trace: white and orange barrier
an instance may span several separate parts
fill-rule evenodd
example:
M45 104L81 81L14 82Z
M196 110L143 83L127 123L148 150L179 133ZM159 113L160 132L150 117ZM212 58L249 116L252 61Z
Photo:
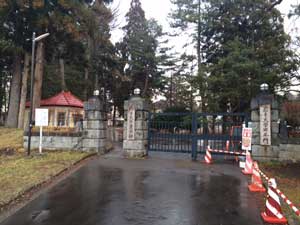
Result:
M279 197L276 192L277 185L275 180L274 178L270 178L268 182L268 195L266 201L266 205L265 210L266 211L261 213L262 218L264 221L265 222L273 224L287 224L287 219L283 216L281 208L280 201Z
M211 151L210 146L207 146L206 153L205 157L204 157L206 165L207 164L211 164L212 162L212 156L210 152Z
M298 216L300 216L300 210L285 196L276 186L275 191L289 206L295 213ZM271 179L266 175L258 168L258 171L265 180L266 178L266 181L268 181Z
M242 171L243 174L248 175L252 175L253 171L253 163L250 152L248 150L246 153L246 158L245 169L243 170Z
M248 184L248 189L252 192L264 192L267 190L263 187L263 183L261 179L260 173L258 171L258 166L257 162L254 162L253 165L253 171L251 180L251 184L249 186Z
M245 156L247 154L244 152L236 152L232 151L220 150L210 149L209 151L214 153L218 153L229 154L241 156Z

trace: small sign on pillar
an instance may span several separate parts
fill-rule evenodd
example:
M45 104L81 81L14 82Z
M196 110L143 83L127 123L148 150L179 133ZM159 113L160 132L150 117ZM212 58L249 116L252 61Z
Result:
M247 151L251 151L252 137L252 128L243 128L242 133L242 149Z
M39 152L41 155L42 151L42 138L43 126L48 126L49 122L48 120L48 116L49 114L48 109L44 109L38 108L35 111L35 126L39 126L40 128L40 135Z
M271 106L270 104L266 104L264 105L260 105L260 144L266 146L270 146L271 144Z
M127 119L127 140L134 140L135 138L135 108L133 104L131 106L130 104L128 108Z

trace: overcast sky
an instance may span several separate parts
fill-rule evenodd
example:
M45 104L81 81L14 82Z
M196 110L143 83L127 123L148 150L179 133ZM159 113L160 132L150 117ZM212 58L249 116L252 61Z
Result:
M172 6L170 0L140 0L142 4L142 8L144 9L145 13L147 19L152 18L156 19L163 27L165 32L170 30L168 20L168 14L170 13ZM118 7L118 15L119 13L118 19L119 29L115 28L112 32L112 41L115 42L120 40L123 35L122 31L120 29L125 23L125 15L129 9L131 0L115 0L112 6L113 9ZM285 19L285 27L286 31L292 35L298 30L291 30L296 27L300 30L300 20L296 25L296 22L287 18L287 15L291 9L291 4L296 4L300 2L300 0L284 0L277 8L282 12Z

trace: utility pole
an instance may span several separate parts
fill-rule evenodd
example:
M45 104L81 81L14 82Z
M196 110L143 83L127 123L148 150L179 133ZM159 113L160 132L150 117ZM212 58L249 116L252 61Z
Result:
M33 32L32 39L32 51L31 70L31 81L30 86L31 84L30 91L30 105L29 120L28 140L27 153L28 157L30 155L31 145L31 140L33 124L33 104L34 86L34 78L35 60L35 43L42 40L43 39L50 35L49 33L46 33L37 37L35 32Z

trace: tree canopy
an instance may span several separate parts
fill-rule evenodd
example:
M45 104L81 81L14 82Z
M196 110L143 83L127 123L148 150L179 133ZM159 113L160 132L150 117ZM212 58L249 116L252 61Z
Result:
M251 98L258 95L260 83L268 83L273 94L283 94L291 90L293 86L299 84L299 55L291 46L292 39L284 30L283 18L277 7L283 0L227 0L171 0L174 6L170 14L170 25L175 30L168 35L155 19L147 19L140 0L131 0L129 10L125 17L126 23L123 27L123 38L115 44L111 42L111 22L117 17L110 7L113 0L78 0L74 1L54 0L0 0L0 38L0 120L8 113L6 126L15 127L23 121L25 105L29 95L29 84L31 41L33 32L39 35L49 31L50 37L37 43L34 77L35 86L34 95L34 107L38 107L40 99L52 96L62 90L69 90L84 101L91 95L95 89L101 90L101 96L109 111L113 108L122 114L124 100L128 99L135 88L141 88L142 96L151 101L156 96L164 96L168 107L182 107L190 111L248 111ZM181 45L188 51L175 52L169 41L172 36L181 36L186 35L187 39ZM289 17L300 17L299 5L293 5Z
M193 82L196 89L202 89L201 96L204 103L208 104L210 110L226 111L231 104L231 110L236 111L244 111L249 107L251 98L259 93L259 85L262 83L269 83L272 93L276 93L280 91L285 91L290 85L291 80L298 68L298 62L294 51L289 48L290 40L289 35L285 33L281 14L274 6L282 1L253 0L255 1L236 0L234 1L210 0L199 0L197 1L172 1L177 7L173 14L173 26L186 29L192 26L195 28L194 35L194 40L199 44L195 45L199 54L199 69Z

